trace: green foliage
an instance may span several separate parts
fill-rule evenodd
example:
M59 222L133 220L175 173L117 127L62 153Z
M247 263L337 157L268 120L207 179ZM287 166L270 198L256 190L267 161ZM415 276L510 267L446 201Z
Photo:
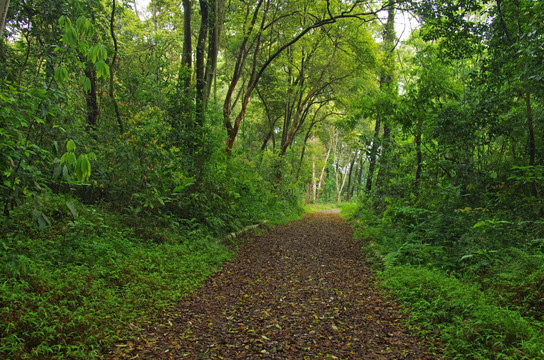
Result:
M359 209L351 218L356 221L355 233L362 238L371 238L365 246L369 262L383 271L384 284L410 308L410 317L413 323L431 333L438 326L441 338L445 340L452 357L482 359L494 358L517 359L531 359L540 356L542 337L540 330L543 310L544 274L541 270L544 263L541 242L543 227L542 221L529 221L514 217L510 213L492 212L485 208L457 207L462 204L459 191L452 188L443 188L434 192L432 198L425 199L425 209L397 201L396 205L391 204L382 214L376 213L364 199L360 200Z
M92 41L94 33L94 28L90 20L83 16L78 17L75 27L69 17L61 16L58 21L64 32L62 38L62 42L72 50L76 55L73 59L80 67L85 68L84 62L86 61L94 65L97 79L103 78L105 79L109 78L110 70L106 62L108 55L106 47L102 44L93 45ZM55 80L62 84L66 78L68 73L64 67L60 66L55 70ZM84 91L88 92L91 88L91 80L87 77L82 79ZM62 50L59 46L56 51Z
M71 220L65 216L67 200L61 197L49 199L48 210L56 219L52 227L38 231L22 231L23 227L2 227L5 238L1 241L0 264L0 280L1 327L6 330L1 334L0 351L3 358L29 359L34 358L76 358L81 359L98 358L102 347L111 345L116 341L124 339L152 316L192 290L231 256L231 251L217 241L199 232L190 235L171 222L161 232L167 237L158 242L148 238L143 238L133 229L122 225L122 217L70 200L80 217ZM18 222L24 222L26 209L20 209L15 216Z
M66 143L66 152L59 159L55 159L54 162L56 165L54 171L53 178L56 179L62 174L63 179L69 182L72 180L73 174L78 182L88 182L91 175L91 165L90 160L96 160L96 155L92 152L88 154L81 154L76 158L76 146L74 140L68 140Z
M51 94L41 89L19 87L5 83L0 89L0 193L3 200L4 214L8 214L11 209L21 200L41 193L47 189L48 171L46 167L50 166L51 152L46 149L44 145L37 140L48 127L46 119L52 109L48 106L48 102L55 99L55 94Z
M403 301L409 304L411 320L426 332L431 332L437 327L448 348L452 359L535 359L540 357L544 340L540 326L521 316L519 312L501 307L488 295L480 291L474 286L465 283L440 271L408 266L391 266L383 273L384 285Z

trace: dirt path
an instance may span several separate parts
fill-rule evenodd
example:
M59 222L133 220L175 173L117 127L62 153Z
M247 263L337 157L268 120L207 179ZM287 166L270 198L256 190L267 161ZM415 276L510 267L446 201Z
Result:
M424 342L409 335L401 325L397 306L380 294L369 270L363 263L359 244L353 240L350 228L336 213L328 211L306 215L302 220L275 229L265 236L255 237L253 242L242 249L237 260L227 264L196 293L182 301L169 317L145 330L138 340L118 349L109 359L133 358L138 359L379 359L437 359Z

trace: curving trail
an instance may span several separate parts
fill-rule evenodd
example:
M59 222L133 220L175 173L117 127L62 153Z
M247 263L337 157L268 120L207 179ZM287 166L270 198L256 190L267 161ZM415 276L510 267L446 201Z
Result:
M438 355L429 350L425 342L410 335L400 323L401 316L395 303L381 294L369 269L364 265L359 244L353 240L350 228L333 210L307 214L303 219L273 230L264 236L253 238L251 243L241 249L237 259L229 263L194 294L184 299L166 318L143 331L139 339L117 349L109 355L110 359L377 359L440 359Z

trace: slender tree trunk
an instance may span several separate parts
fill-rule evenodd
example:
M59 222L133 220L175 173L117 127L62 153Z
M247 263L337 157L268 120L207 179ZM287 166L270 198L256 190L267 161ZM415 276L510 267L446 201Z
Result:
M225 98L223 106L223 116L225 120L225 125L227 132L227 137L225 151L229 156L230 154L239 129L240 123L245 114L251 93L257 84L252 84L253 78L249 81L247 88L245 92L240 112L232 124L233 97L239 81L249 52L246 48L251 37L263 2L263 0L259 0L253 7L254 9L250 24L245 33L239 49L233 74ZM255 70L256 62L254 60L253 67L253 73ZM256 58L258 50L256 48L254 55ZM266 17L266 10L263 16L263 22ZM242 90L239 91L238 96L242 95Z
M0 0L0 37L2 37L5 26L6 19L9 6L9 0Z
M205 61L204 62L206 40L208 36L209 18L209 5L207 0L200 0L201 21L196 50L196 62L195 66L196 74L196 99L195 103L196 107L195 115L196 119L196 125L200 128L204 125L205 119L206 96Z
M390 166L389 162L391 160L388 156L389 155L390 139L390 129L389 125L384 122L383 126L382 149L379 160L380 165L378 171L376 178L376 187L381 188L385 182L387 184L388 172Z
M421 146L422 134L423 118L420 116L418 119L417 124L415 140L416 150L416 169L414 185L414 190L416 197L419 195L420 181L421 174L422 170L422 155Z
M316 169L315 159L313 160L312 161L312 185L313 201L315 204L316 198L317 188Z
M27 48L24 62L23 63L21 67L20 65L20 70L18 78L18 85L20 86L21 83L23 79L23 75L28 63L31 51L31 39L28 32L23 35L25 37L26 41ZM0 57L2 56L0 53ZM40 72L36 73L39 74L39 73Z
M531 102L531 95L530 90L528 86L526 86L525 97L526 108L526 112L528 131L528 141L529 163L530 167L535 165L535 138L534 131L533 118Z
M531 95L530 91L529 86L526 86L525 93L526 111L528 131L529 163L530 166L536 166L535 142L534 127L533 120L533 116L531 102ZM531 184L531 193L535 198L539 198L538 184L535 180ZM540 204L539 212L539 216L542 217L544 216L544 208Z
M274 120L273 121L271 112L267 102L264 96L260 92L258 87L256 87L256 91L265 109L265 113L266 113L269 126L269 129L264 138L263 143L261 147L261 152L265 150L268 143L273 134L275 123L278 119Z
M334 144L333 148L334 150L333 157L335 160L335 166L333 167L335 174L335 181L337 196L337 203L341 202L341 195L345 184L346 176L340 169L340 161L341 155L338 151L338 144L339 140L338 138L338 134L332 137Z
M395 8L392 6L388 8L388 15L383 34L383 41L385 56L385 62L380 79L380 90L385 93L386 93L389 98L396 96L393 86L393 80L395 68L394 50L396 43L396 36L394 27L395 23ZM385 183L387 183L389 174L389 158L391 129L387 117L383 116L383 114L387 109L378 109L379 116L382 116L383 129L382 148L381 154L379 160L380 164L376 180L376 187L379 188Z
M357 189L356 193L358 197L362 187L362 177L364 168L363 153L362 151L360 157L359 171L357 185Z
M182 115L184 118L185 126L190 129L193 127L192 112L191 80L192 64L192 49L191 26L192 7L191 0L183 0L184 18L184 29L183 40L182 59L178 79L178 85L180 90L177 96L181 97L180 102Z
M118 51L118 45L117 40L115 34L114 27L116 4L116 0L112 0L112 10L110 22L110 31L111 35L114 45L114 52L110 68L110 82L109 95L113 103L119 128L121 134L124 133L124 129L122 121L119 110L118 104L114 95L114 74Z
M337 165L335 168L336 175L337 195L337 201L339 204L342 200L342 194L345 184L347 178L346 174L343 174L340 170L337 163ZM341 184L340 182L341 179Z
M209 35L208 58L206 63L205 86L205 98L206 104L209 100L211 91L211 86L215 79L217 66L217 59L219 44L219 35L222 29L224 14L225 0L210 0L209 7L210 11L209 18Z
M352 177L352 173L355 162L357 158L357 152L350 164L348 179L347 189L346 194L346 201L348 201L349 203L351 196L351 189Z
M380 118L376 119L374 133L374 137L372 142L370 154L369 159L369 168L367 176L366 185L366 190L369 194L372 189L372 185L376 163L377 158L378 144L380 132Z
M135 0L134 0L130 3L132 3L136 17L141 21L140 15L139 12L137 5L137 1Z
M283 150L284 145L287 141L287 138L290 126L291 114L292 113L291 106L291 100L293 88L292 79L292 69L290 65L288 67L287 78L288 86L286 94L285 103L284 119L283 124L281 143L281 147ZM288 48L287 52L287 56L290 57L290 52Z
M310 125L307 132L306 133L304 140L303 146L301 151L301 155L299 163L297 170L296 176L296 180L298 181L300 173L300 172L304 158L307 142L310 137L312 128L314 126Z
M331 151L333 144L334 128L332 128L331 131L331 139L324 162L324 164L320 173L319 181L318 183L316 197L316 201L318 200L321 192L324 181L324 177L325 171L327 167L328 161Z

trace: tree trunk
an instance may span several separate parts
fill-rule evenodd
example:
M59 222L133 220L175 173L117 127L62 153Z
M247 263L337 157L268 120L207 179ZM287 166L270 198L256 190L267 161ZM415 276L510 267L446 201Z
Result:
M298 181L300 173L300 172L304 158L307 142L310 137L313 125L311 124L308 129L305 136L303 146L301 151L301 155L299 163L297 170L296 176L296 180Z
M324 162L324 164L320 174L319 180L317 188L316 197L315 201L317 201L319 198L322 188L324 180L324 176L328 161L332 147L333 143L334 130L334 126L331 130L331 139Z
M0 38L2 37L5 26L6 19L9 6L9 0L0 0Z
M206 94L206 85L205 72L206 68L204 59L205 55L206 40L208 36L209 18L209 5L207 0L200 0L201 21L196 50L196 62L195 66L196 74L196 99L195 103L196 107L195 112L196 124L199 128L203 127L205 120Z
M292 113L291 100L293 89L292 74L292 70L291 66L288 66L287 77L287 86L288 86L286 94L285 103L284 117L281 142L281 147L283 150L284 145L287 141L287 138L290 126L291 115ZM287 57L290 58L290 52L288 48L287 53Z
M383 41L385 56L385 60L380 79L380 90L386 94L390 99L397 94L393 94L393 79L395 67L394 50L396 43L396 36L394 27L395 23L395 8L392 6L388 8L388 17L384 28L383 37ZM385 183L387 183L389 175L389 160L390 135L391 131L387 116L382 116L386 109L378 109L378 113L382 117L381 121L383 125L382 151L379 160L380 164L376 180L376 187L379 188Z
M274 119L272 117L271 111L265 98L260 92L258 87L256 87L256 91L265 109L265 113L266 113L269 126L269 129L264 138L263 143L260 149L262 151L261 152L265 150L269 140L273 137L274 128L276 123L277 119L278 118Z
M313 199L314 204L316 200L317 185L316 172L315 160L312 160L312 186Z
M311 189L312 191L312 187L310 182L307 182L306 185L306 204L310 204L311 202L312 194Z
M184 18L184 25L182 59L178 77L178 97L180 97L180 111L182 115L185 126L188 129L193 128L192 109L191 82L192 62L192 49L191 26L192 5L190 0L183 0Z
M376 165L378 145L379 138L380 132L380 118L376 119L374 133L374 137L372 142L370 154L369 159L369 168L367 176L366 185L366 190L369 194L372 189L372 183L375 169Z
M352 173L355 162L357 158L357 152L350 164L348 179L347 189L346 194L346 201L348 201L349 202L351 198L351 193Z
M380 165L378 171L376 179L376 187L381 188L385 182L386 184L388 180L388 170L391 165L387 162L391 161L388 157L389 153L390 141L390 127L384 122L383 130L382 145L382 149L379 160Z
M528 143L529 163L530 167L535 165L535 138L534 131L533 118L531 102L531 96L530 91L528 86L526 86L525 97L526 108L526 112L528 131Z
M210 0L209 9L210 9L209 20L209 37L208 56L206 64L205 85L205 98L206 104L209 100L211 91L211 87L216 75L218 50L219 46L219 35L221 32L223 23L225 4L225 0Z
M528 130L529 164L531 166L535 166L536 162L535 156L536 158L534 127L533 120L533 116L531 102L531 95L530 91L529 86L526 86L525 93L526 111ZM531 192L534 197L537 198L539 197L538 185L536 181L532 181L531 186ZM544 208L540 204L539 212L539 216L542 217L544 216Z
M415 139L416 151L416 169L414 185L414 192L417 198L419 194L420 180L422 169L422 154L421 147L422 133L423 119L421 115L420 115L417 122L416 135Z
M360 157L359 171L358 175L357 190L356 192L357 196L358 196L361 190L362 180L362 176L364 168L364 163L363 158L364 160L363 153L364 152L361 152Z
M118 45L114 30L114 26L116 5L116 0L112 0L112 10L110 22L110 31L111 35L114 45L114 52L111 63L110 70L110 88L109 95L113 103L119 128L121 134L124 133L124 129L122 121L119 110L118 104L114 95L114 74L118 51Z

